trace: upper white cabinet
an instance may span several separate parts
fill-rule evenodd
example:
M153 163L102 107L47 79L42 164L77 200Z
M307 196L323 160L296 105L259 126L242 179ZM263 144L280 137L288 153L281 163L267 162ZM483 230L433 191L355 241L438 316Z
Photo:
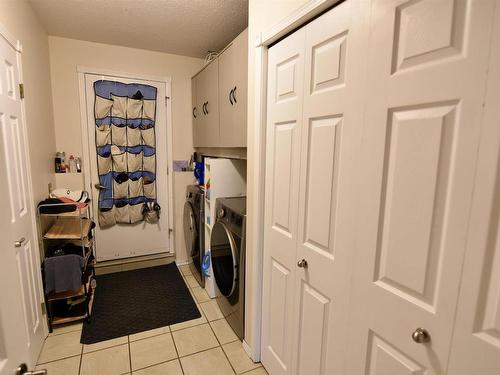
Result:
M219 99L220 121L220 142L222 147L246 147L247 125L247 58L248 33L245 29L219 57Z
M246 29L213 61L200 72L192 78L193 102L193 147L246 147L247 119L247 55L248 33Z
M192 85L195 89L195 93L192 98L196 98L196 105L193 111L193 142L195 147L214 147L219 145L219 133L218 82L218 61L216 60L208 65L199 73L194 77Z

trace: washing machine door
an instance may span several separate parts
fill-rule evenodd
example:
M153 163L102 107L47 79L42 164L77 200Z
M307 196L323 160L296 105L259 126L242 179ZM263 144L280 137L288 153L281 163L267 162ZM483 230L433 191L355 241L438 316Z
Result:
M229 229L225 223L221 221L217 221L213 226L210 238L212 267L215 280L218 288L222 295L229 298L234 294L237 293L238 273L238 245Z
M186 200L184 207L183 220L185 242L186 244L186 249L188 253L191 257L196 256L196 250L197 252L196 244L198 236L198 228L196 218L192 204Z

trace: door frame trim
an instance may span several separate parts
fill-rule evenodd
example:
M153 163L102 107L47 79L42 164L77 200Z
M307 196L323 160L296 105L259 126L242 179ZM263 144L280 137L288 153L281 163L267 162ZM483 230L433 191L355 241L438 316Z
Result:
M263 306L262 300L263 284L264 237L265 189L266 139L268 49L273 43L302 26L326 10L341 2L343 0L309 0L286 17L268 29L259 33L249 34L249 50L254 49L255 65L253 70L255 75L253 78L255 83L253 120L256 126L247 127L247 146L248 164L254 168L248 168L247 177L247 208L247 227L246 232L247 248L252 247L247 253L245 284L256 286L252 288L246 288L245 295L245 319L246 325L243 347L249 356L255 361L260 361L262 350L261 346L262 332Z
M167 153L167 181L168 213L169 247L168 254L175 254L174 242L175 244L174 217L173 212L174 208L173 191L173 173L172 169L173 159L172 98L172 92L171 85L172 79L169 75L163 77L151 75L122 72L104 69L93 68L80 65L77 66L79 93L80 121L80 127L82 139L82 155L89 155L90 150L89 148L87 110L85 94L85 75L89 74L107 76L111 76L116 78L135 79L145 80L165 84L166 106ZM83 167L85 171L90 171L90 162L87 157L83 157ZM84 188L92 189L86 178L85 173L83 173L84 184Z

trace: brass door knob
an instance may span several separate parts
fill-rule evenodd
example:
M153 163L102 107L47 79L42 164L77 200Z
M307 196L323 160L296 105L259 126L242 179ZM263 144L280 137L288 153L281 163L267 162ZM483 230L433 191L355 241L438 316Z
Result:
M14 246L17 248L21 247L22 245L25 241L26 240L25 237L23 237L18 240L14 242Z
M425 328L419 327L412 333L412 338L414 342L419 343L425 343L430 342L431 338L429 333Z
M307 268L308 264L308 262L304 259L302 259L297 262L297 266L300 268Z

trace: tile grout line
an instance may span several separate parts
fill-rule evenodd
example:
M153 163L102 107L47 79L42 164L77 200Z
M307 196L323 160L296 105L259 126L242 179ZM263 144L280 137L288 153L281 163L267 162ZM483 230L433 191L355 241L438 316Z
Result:
M79 329L77 329L70 331L58 333L54 333L54 332L49 334L47 337L47 338L60 336L63 335L73 333L80 331L81 333L81 328Z
M82 344L82 348L81 349L79 365L78 370L78 375L80 375L81 371L81 369L83 361L83 356L84 344Z
M174 340L173 334L171 330L170 326L168 326L170 335L174 346L175 352L176 350L177 359L181 368L183 375L185 374L184 371L182 364L180 360L179 354L176 343L175 342L175 338Z
M114 348L120 346L126 345L128 343L120 343L122 344L117 344L108 346L98 349L92 350L87 352L83 352L83 354L88 354L93 353L104 350L111 349L109 348ZM122 337L124 337L123 335ZM112 338L111 340L113 340Z
M211 297L209 301L201 302L199 302L200 307L202 311L201 310L202 314L206 317L207 323L215 337L223 353L229 363L232 370L233 370L234 374L238 374L237 373L227 355L212 327L211 322L208 318L207 318L205 313L201 307L202 303L207 303L213 301L213 300ZM188 287L191 293L192 287L189 285L185 279L186 284L188 284ZM220 320L225 318L214 319L213 321ZM198 353L193 353L190 355L196 354ZM195 301L197 301L195 296ZM210 348L213 349L215 348ZM209 350L211 349L206 349Z
M76 354L60 358L44 362L37 363L36 365L43 365L51 363L68 359L72 358L83 355L80 353L81 354Z
M130 335L127 335L128 350L129 356L129 363L130 373L132 373L132 357L131 352L130 339Z
M163 364L176 361L179 361L180 364L179 358L175 358L173 359L167 360L156 363L139 368L135 370L134 371L134 372L141 371L147 369ZM182 365L181 368L182 370Z
M238 374L237 373L235 369L225 351L211 324L210 325L210 321L209 324L208 324L214 335L216 339L219 344L219 346L221 349L228 362L234 373L234 374Z

